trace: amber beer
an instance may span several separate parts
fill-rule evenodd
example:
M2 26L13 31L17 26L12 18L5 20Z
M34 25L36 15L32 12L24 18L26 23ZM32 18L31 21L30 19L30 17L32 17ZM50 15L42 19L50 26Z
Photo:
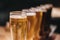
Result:
M17 13L13 14L15 13L10 13L10 26L12 31L11 34L13 35L10 35L14 38L11 39L16 40L26 40L27 27L27 15L26 17L25 13Z
M53 5L51 4L46 4L45 7L47 10L47 11L44 15L44 25L45 29L44 27L45 30L43 31L47 31L50 30L50 26L49 28L50 24L51 16L51 12ZM47 24L48 24L48 25L47 26Z
M28 12L30 13L27 13L28 25L28 31L27 36L27 40L33 40L34 36L34 29L36 25L36 19L37 21L36 17L36 13L32 12Z
M40 8L40 10L38 9L34 10L36 11L37 23L36 22L35 32L35 36L34 40L39 40L40 38L39 31L40 33L41 28L41 24L43 13L41 10Z
M29 11L37 13L36 14L37 20L34 30L34 40L36 40L40 39L39 33L40 31L40 27L42 19L42 12L39 10L35 8L31 8Z

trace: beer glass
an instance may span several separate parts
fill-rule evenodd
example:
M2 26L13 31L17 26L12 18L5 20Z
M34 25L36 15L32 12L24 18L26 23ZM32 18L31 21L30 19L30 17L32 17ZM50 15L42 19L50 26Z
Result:
M51 16L51 12L53 5L51 4L45 4L45 6L44 6L47 10L47 12L43 15L45 15L44 20L45 18L45 25L49 24L47 25L51 24L49 23L51 19L50 20ZM45 27L45 28L49 28L47 27L49 26Z
M37 9L38 8L33 8L29 10L29 11L37 13L36 14L37 20L34 31L34 40L37 40L41 37L39 35L41 23L42 19L42 15L43 15L42 11Z
M50 29L49 25L50 26L50 20L51 20L51 11L52 11L52 7L54 6L52 4L47 4L45 6L46 9L47 9L47 11L45 15L45 25L47 25L47 26L44 27L48 29L47 31L52 29ZM48 25L47 24L48 24Z
M47 7L45 7L47 11L45 11L47 12L43 11L43 17L41 26L41 30L40 35L42 36L42 40L43 38L44 40L48 38L49 38L50 29L49 24L50 26L50 16L51 12L50 14L51 10L49 6Z
M25 13L23 12L19 13L21 12L10 12L10 24L11 34L12 40L26 40L27 30L27 17Z
M34 27L35 29L37 19L36 18L36 13L32 12L27 12L29 13L25 13L27 14L28 24L28 29L27 36L27 40L33 40L34 36Z
M41 25L43 14L43 13L41 9L35 9L36 13L37 21L35 29L35 40L36 40L40 39L41 36L39 34L41 30Z

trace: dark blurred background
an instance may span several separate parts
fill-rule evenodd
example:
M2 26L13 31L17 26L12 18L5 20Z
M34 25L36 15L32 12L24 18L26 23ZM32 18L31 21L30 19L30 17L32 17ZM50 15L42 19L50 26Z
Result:
M36 6L37 6L41 4L45 4L50 3L54 5L56 7L60 7L60 0L0 0L0 10L10 10L8 11L16 10L20 10L24 8L29 8L33 6L33 7Z

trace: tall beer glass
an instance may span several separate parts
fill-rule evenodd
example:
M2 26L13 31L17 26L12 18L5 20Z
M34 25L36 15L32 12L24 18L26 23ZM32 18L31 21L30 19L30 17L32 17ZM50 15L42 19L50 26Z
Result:
M42 10L39 6L39 8L34 8L36 9L32 8L31 10L36 12L37 22L35 28L35 36L34 40L39 40L41 36L39 34L41 30L41 24L43 15L43 11L47 11L46 10Z
M34 36L34 29L36 25L36 19L37 21L36 17L36 13L32 12L28 12L27 14L28 24L28 31L27 36L27 40L33 40Z
M43 13L40 8L40 11L39 9L35 9L36 13L37 21L35 29L35 40L36 40L40 39L41 35L40 37L39 33L41 30L41 25L43 14Z
M45 27L44 25L45 28L43 29L46 29L47 32L50 28L50 24L51 16L51 12L53 5L51 4L45 4L45 9L46 7L47 11L44 18L46 19L44 19L45 21ZM48 25L47 26L47 24L48 24ZM46 30L44 30L44 31L45 31Z
M41 30L40 35L42 36L42 40L43 38L44 40L48 38L49 37L50 29L49 27L50 23L50 11L46 9L50 8L49 7L45 8L47 7L44 8L48 11L44 12L46 11L43 11L43 17L41 26Z
M16 13L12 12L10 14L10 26L11 32L12 40L26 40L27 27L27 17L25 13L21 13L15 12Z

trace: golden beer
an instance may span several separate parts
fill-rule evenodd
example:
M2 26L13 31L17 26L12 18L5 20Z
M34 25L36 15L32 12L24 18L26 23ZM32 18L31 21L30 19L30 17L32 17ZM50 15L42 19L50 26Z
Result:
M41 25L43 15L43 11L47 11L45 10L40 9L42 8L34 8L36 9L33 8L29 10L31 10L31 11L36 13L37 21L35 28L34 32L35 30L35 35L34 40L39 40L40 38L40 36L39 33L40 35Z
M17 13L13 14L15 13L10 13L10 25L12 32L11 33L13 38L11 39L16 40L26 40L27 28L27 15L26 17L25 13Z
M35 13L29 12L31 13L27 13L28 25L28 29L27 36L27 40L33 40L34 36L34 27L35 29L37 19L36 18L36 13Z
M35 33L35 39L33 40L39 40L40 38L40 34L39 36L41 28L41 24L43 13L41 10L36 9L35 11L36 11L37 23L36 22Z

